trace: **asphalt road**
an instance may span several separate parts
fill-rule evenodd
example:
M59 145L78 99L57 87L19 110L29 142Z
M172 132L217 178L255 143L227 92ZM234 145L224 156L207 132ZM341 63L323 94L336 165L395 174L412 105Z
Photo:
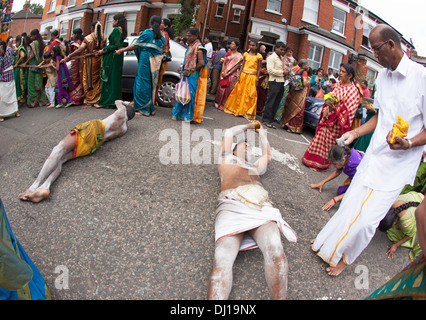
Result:
M0 124L0 194L14 233L44 277L51 291L53 299L63 300L132 299L202 300L206 298L214 250L214 214L220 183L214 161L200 163L182 164L187 144L181 141L187 132L181 123L170 120L171 109L158 107L156 116L148 118L139 116L130 122L127 134L105 144L95 154L66 163L60 176L52 186L50 198L40 203L35 204L19 200L17 196L31 185L52 149L72 127L79 123L96 118L103 119L114 110L83 109L75 106L67 109L21 108L21 117L8 119ZM268 138L275 154L262 180L276 206L280 209L284 218L298 234L298 243L290 243L282 238L289 264L288 298L292 300L337 300L362 299L395 275L409 262L408 249L399 248L393 261L385 255L388 242L386 235L378 232L362 255L336 279L325 272L326 264L310 250L310 242L336 211L337 205L329 212L322 211L321 207L334 196L338 186L346 179L342 176L327 184L322 193L310 189L309 185L322 179L332 172L316 173L303 166L300 160L314 134L308 129L300 136L279 129L268 129ZM234 281L230 299L269 300L270 296L264 276L262 252L258 249L240 253L234 265ZM202 124L190 126L191 141L190 150L196 155L201 140L213 147L205 159L214 157L215 135L222 129L247 122L242 118L238 118L215 109L209 101ZM165 146L177 135L182 151L176 164L165 164ZM196 133L207 134L200 138Z

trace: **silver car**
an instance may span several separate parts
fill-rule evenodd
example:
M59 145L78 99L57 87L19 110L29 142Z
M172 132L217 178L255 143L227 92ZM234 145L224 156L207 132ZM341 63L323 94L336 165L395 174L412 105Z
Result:
M177 71L183 63L186 50L186 48L174 41L170 39L170 49L172 56L172 61L168 62L168 67L163 76L162 82L158 90L158 105L166 107L172 107L172 103L175 93L176 84L180 81L180 75ZM122 92L127 93L133 93L133 86L138 68L138 61L134 51L124 52L124 59L122 77ZM131 46L138 38L137 36L127 37L125 41Z

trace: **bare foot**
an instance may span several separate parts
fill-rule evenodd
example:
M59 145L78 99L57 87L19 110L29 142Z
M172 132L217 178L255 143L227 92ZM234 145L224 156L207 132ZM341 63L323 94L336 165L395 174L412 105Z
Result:
M337 276L345 269L347 265L341 260L340 260L336 267L330 267L326 268L326 270L330 276Z
M49 108L47 109L54 108L54 106L50 105L46 107Z
M92 105L96 108L101 108L103 107L97 104Z
M17 113L16 112L15 117L20 117L20 115L21 114Z
M27 199L25 199L34 203L37 203L48 197L50 195L50 191L45 189L38 189L31 193L26 196Z
M83 109L91 108L93 106L89 104L85 104L87 105L82 106L82 110Z

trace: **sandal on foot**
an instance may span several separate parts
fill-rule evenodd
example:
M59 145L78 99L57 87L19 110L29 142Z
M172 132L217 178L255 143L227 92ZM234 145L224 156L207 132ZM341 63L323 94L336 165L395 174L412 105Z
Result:
M269 128L276 129L275 125L274 125L271 123L264 123L265 126Z

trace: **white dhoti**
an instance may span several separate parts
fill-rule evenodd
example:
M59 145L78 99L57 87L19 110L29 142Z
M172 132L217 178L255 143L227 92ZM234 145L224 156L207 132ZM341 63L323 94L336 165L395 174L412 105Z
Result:
M382 191L374 190L362 184L359 175L356 174L342 201L338 210L319 233L313 243L312 248L323 260L333 267L342 259L344 263L348 265L352 264L361 253L368 245L373 237L380 222L385 216L399 195L402 189L391 191Z
M235 235L254 229L272 221L276 222L283 235L291 242L297 242L297 235L287 223L283 219L279 210L272 207L271 203L267 200L258 202L253 196L254 194L267 193L261 186L255 185L242 186L245 191L238 193L234 192L239 188L235 189L226 190L220 193L218 199L218 206L216 210L215 231L215 242L224 237ZM253 249L258 247L254 239L245 233L243 240L240 247L240 251ZM240 195L247 191L243 199Z
M4 118L9 117L17 113L18 111L18 105L15 86L15 82L14 81L10 81L8 82L0 82L0 118Z

